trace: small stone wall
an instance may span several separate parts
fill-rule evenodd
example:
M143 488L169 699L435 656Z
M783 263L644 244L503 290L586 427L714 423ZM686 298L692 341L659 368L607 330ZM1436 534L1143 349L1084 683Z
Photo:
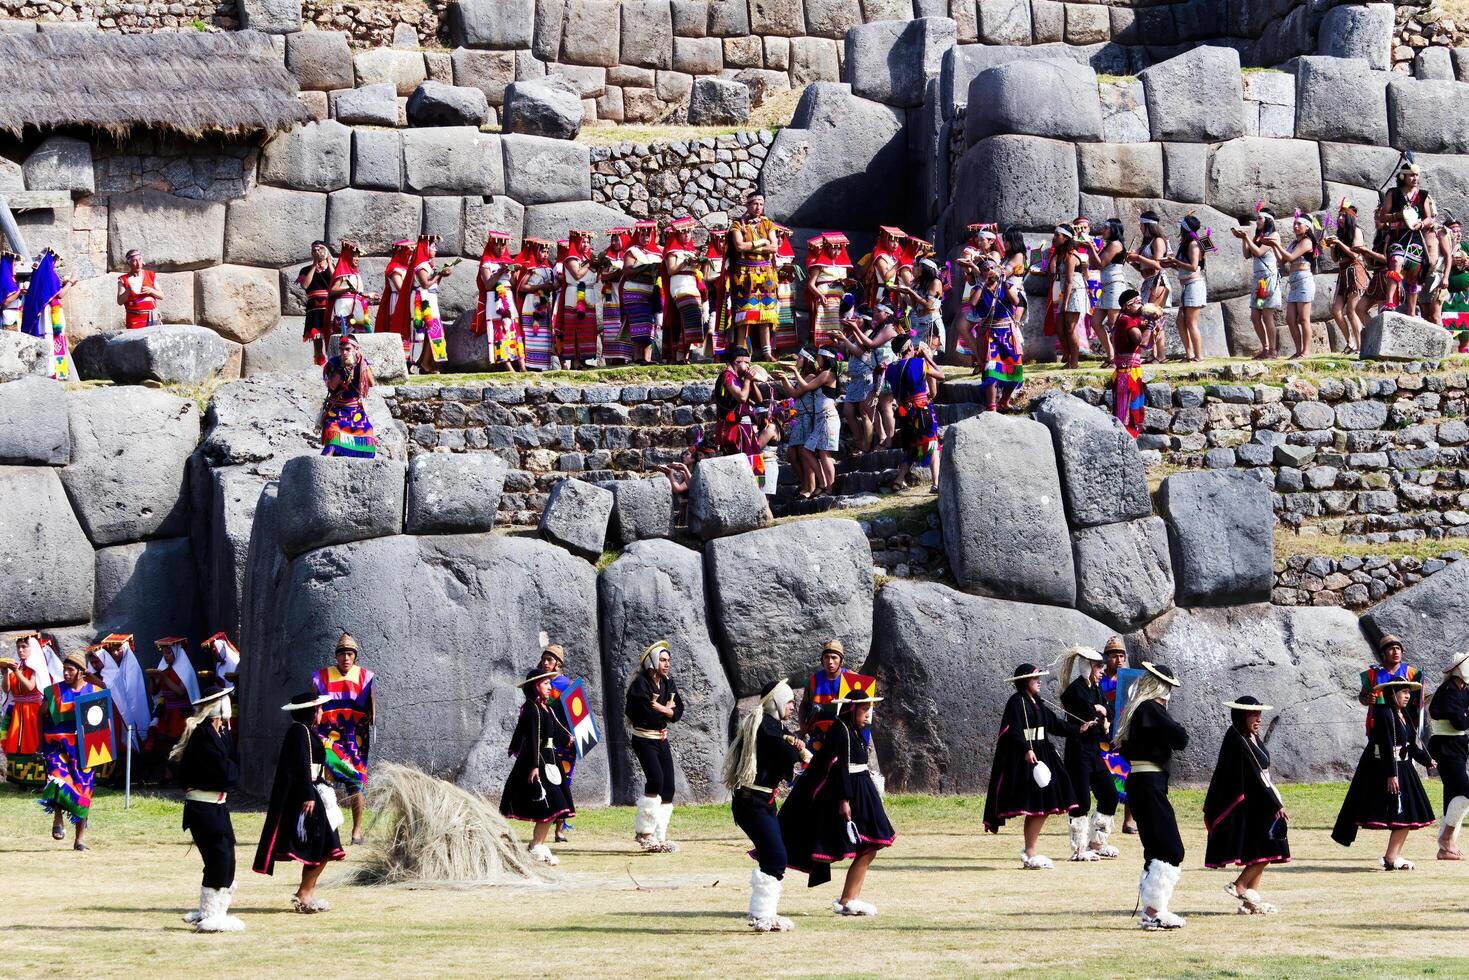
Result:
M1275 605L1342 606L1356 610L1366 608L1446 568L1464 556L1458 552L1447 552L1438 557L1423 560L1410 556L1395 559L1384 556L1348 556L1337 558L1297 555L1277 562L1272 601Z
M135 2L76 0L0 0L0 15L22 21L66 25L89 24L101 29L126 33L142 33L160 30L201 29L235 30L241 27L236 3L232 0L181 2L177 0L142 0Z
M591 148L592 201L616 208L638 218L681 216L700 218L715 212L724 213L740 209L747 195L757 187L760 170L774 137L772 131L744 131L699 139L656 143L623 143L615 146Z

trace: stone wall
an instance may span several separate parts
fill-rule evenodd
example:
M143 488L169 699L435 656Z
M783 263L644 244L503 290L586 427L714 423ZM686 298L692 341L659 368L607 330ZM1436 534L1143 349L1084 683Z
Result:
M1343 606L1355 610L1364 609L1443 570L1464 558L1461 552L1447 552L1426 560L1410 556L1396 558L1380 555L1348 556L1338 558L1298 555L1277 562L1272 604L1279 605Z
M133 33L167 30L216 29L233 30L240 28L240 20L235 0L209 0L186 2L175 0L144 0L140 3L111 0L0 0L0 11L5 16L27 24L34 23L45 29L52 25L72 26L85 25L104 30Z
M592 200L625 211L636 218L684 216L703 218L714 212L727 213L742 209L746 196L757 187L759 173L775 134L761 129L679 141L598 146L591 148Z

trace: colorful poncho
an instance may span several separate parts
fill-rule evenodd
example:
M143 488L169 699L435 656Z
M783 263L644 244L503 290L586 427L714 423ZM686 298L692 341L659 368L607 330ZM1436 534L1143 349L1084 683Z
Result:
M329 699L322 707L322 719L317 731L328 749L328 763L337 779L355 792L360 791L367 779L367 762L374 675L364 667L354 665L344 674L333 666L317 671L313 676L313 686L317 693L327 695ZM334 754L340 761L336 765L330 757Z
M78 746L78 728L75 703L78 698L102 690L89 682L84 682L79 689L74 689L64 684L53 684L46 692L42 716L42 737L46 763L46 782L39 801L44 809L52 813L62 811L74 824L87 820L96 772L82 768Z

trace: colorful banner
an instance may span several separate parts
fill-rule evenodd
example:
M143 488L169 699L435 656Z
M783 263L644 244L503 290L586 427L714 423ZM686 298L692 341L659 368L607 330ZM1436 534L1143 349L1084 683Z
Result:
M568 726L573 734L577 758L581 759L601 742L601 737L596 725L582 679L578 678L569 683L561 692L558 701Z
M90 770L113 762L115 758L115 744L112 729L112 704L110 691L104 688L90 693L79 695L75 700L75 710L78 728L79 759L83 770Z

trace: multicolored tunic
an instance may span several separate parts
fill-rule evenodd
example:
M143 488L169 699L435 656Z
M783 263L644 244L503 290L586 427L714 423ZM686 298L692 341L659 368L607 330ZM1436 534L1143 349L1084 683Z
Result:
M365 371L366 359L360 356L350 376L339 355L329 359L323 370L323 375L328 391L322 414L322 455L364 458L373 458L377 454L373 427L362 402L367 392Z
M551 369L555 352L554 339L551 326L552 305L549 293L528 291L528 287L540 287L550 285L553 281L553 270L546 265L525 269L521 283L520 312L520 325L525 347L526 365L531 370L543 371Z
M21 666L7 674L6 683L9 699L3 718L0 722L0 750L6 755L6 779L10 782L26 785L36 785L44 782L46 772L40 752L42 742L41 727L41 715L44 693L37 689L24 694L18 685L22 674L28 682L35 682L35 671L28 667Z
M651 341L655 332L659 307L657 278L661 254L634 244L627 249L626 254L634 260L633 268L625 272L622 282L621 303L621 313L631 338L635 341L644 342Z
M671 349L701 346L705 340L703 321L703 299L698 276L691 270L670 275L668 281L668 292L677 313L676 324L670 322L666 312L664 330L667 345ZM669 258L676 257L685 263L684 268L693 270L695 254L692 250L668 248L664 255Z
M1103 761L1114 782L1120 800L1126 802L1125 782L1130 770L1130 765L1116 749L1111 741L1105 740L1098 742ZM1099 685L1114 732L1118 720L1117 703L1117 676L1105 674L1100 678Z
M60 810L75 824L87 820L96 772L82 768L78 744L78 726L74 703L79 698L102 689L84 680L80 688L74 689L64 684L54 684L46 691L41 719L43 745L46 761L46 782L39 801L44 810L54 813Z
M794 256L790 257L778 255L775 260L777 273L777 317L773 343L773 349L780 352L795 351L799 346L799 338L793 305L794 289L794 279L782 278L782 272L790 275L794 272L795 264Z
M580 278L573 278L563 265L561 276L562 287L558 318L562 358L567 361L590 361L597 357L598 337L597 311L593 289L596 283L596 273L585 267Z
M1469 353L1469 268L1459 269L1454 267L1450 261L1450 270L1447 282L1448 296L1442 308L1442 321L1444 326L1457 336L1460 353ZM1469 243L1461 243L1459 247L1462 253L1469 255Z
M435 271L432 261L419 263L411 272L414 284L411 294L411 302L413 337L412 356L416 362L426 344L435 363L444 363L447 359L447 348L443 325L440 315L437 283L431 280L431 286L418 285L417 277L419 272L426 269L431 277Z
M511 263L488 259L481 262L481 268L491 283L491 290L481 293L478 308L477 332L483 332L486 337L488 359L490 363L518 362L525 359L525 346L515 309L511 274L514 267Z
M750 256L736 256L731 283L731 294L734 324L746 327L777 325L779 305L778 284L775 265L770 255ZM732 231L738 231L747 245L775 244L775 227L770 218L737 221L732 226Z
M740 397L741 383L732 370L726 369L716 384L714 395L716 408L719 414L716 424L716 450L719 455L744 454L750 462L757 484L763 486L765 481L765 461L754 426L754 415L748 400Z
M1142 360L1137 351L1125 354L1119 353L1114 358L1113 390L1114 394L1114 414L1135 439L1142 431L1144 426L1146 393L1142 375Z
M818 347L834 344L841 334L841 320L840 309L844 288L843 284L848 272L846 268L828 265L817 265L812 268L811 290L820 299L811 312L811 323L812 341Z
M344 674L334 665L313 673L313 687L319 695L326 695L330 698L322 707L322 718L317 730L330 755L335 754L351 771L341 772L333 765L333 773L338 781L345 781L352 792L359 792L366 783L369 745L369 728L373 707L373 672L355 664Z
M621 283L617 281L605 281L601 283L602 306L601 322L602 342L602 354L604 362L609 364L615 361L624 362L632 358L633 350L632 345L624 335L624 323L621 306Z
M986 365L982 387L995 387L1001 396L1008 398L1018 391L1024 380L1022 348L1016 330L1015 312L1003 294L1004 286L992 293L980 286L977 291L979 295L974 311L979 317L975 337L983 337L986 348Z
M55 255L47 249L43 254L33 274L22 302L21 319L21 332L40 338L52 349L53 358L48 367L48 376L58 380L70 380L72 375L63 306L59 298L63 285L55 269Z
M897 405L897 435L906 461L910 466L929 467L938 439L938 423L929 398L924 359L910 355L887 366L885 374Z

